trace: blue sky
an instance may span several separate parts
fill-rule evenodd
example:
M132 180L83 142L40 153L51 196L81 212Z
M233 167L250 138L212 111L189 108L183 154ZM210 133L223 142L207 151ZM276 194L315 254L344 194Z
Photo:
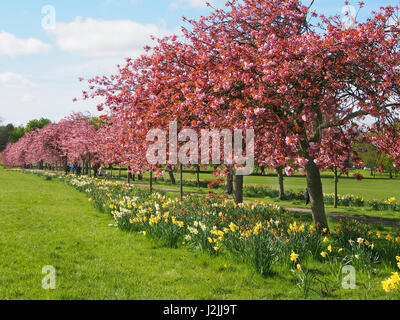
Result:
M78 77L86 78L97 75L109 74L115 71L115 65L123 62L123 57L134 57L140 54L144 45L151 44L150 35L161 36L178 32L182 22L182 16L194 18L207 14L209 9L204 6L205 1L200 0L48 0L2 0L0 6L0 118L7 122L23 124L34 118L46 117L56 121L74 111L88 111L96 115L95 101L73 103L72 98L81 96L81 91L86 89L86 84L78 82ZM344 6L344 0L315 0L314 8L320 13L328 15L340 14ZM397 5L399 0L363 0L366 4L359 17L364 18L372 11L384 5ZM43 28L42 23L54 21L47 18L50 11L41 12L46 5L55 9L55 25L48 29ZM226 0L212 0L213 4L219 8ZM350 1L356 7L358 1Z

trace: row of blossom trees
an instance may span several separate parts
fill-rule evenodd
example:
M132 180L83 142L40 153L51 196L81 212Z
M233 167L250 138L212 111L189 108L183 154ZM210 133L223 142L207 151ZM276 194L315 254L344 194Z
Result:
M346 171L346 164L351 158L355 164L361 164L353 143L366 141L374 131L372 142L399 160L398 141L389 145L387 138L397 141L397 128L392 125L400 107L399 95L400 91L400 32L397 16L398 8L384 7L364 22L357 22L350 28L344 27L340 17L318 16L299 0L229 0L225 9L215 9L209 16L189 21L190 29L182 28L182 37L174 36L158 39L155 48L145 47L146 53L134 60L129 58L114 76L99 76L89 80L90 92L84 92L83 99L102 97L105 101L97 108L107 114L101 119L107 124L93 136L89 125L81 127L81 119L67 119L62 125L79 127L64 129L68 143L56 144L49 154L40 144L34 148L31 143L36 134L29 135L5 153L21 163L33 156L33 161L64 157L69 161L83 158L87 160L102 155L104 162L116 162L130 167L133 172L158 170L146 162L146 152L150 142L145 139L151 129L157 128L167 131L171 122L176 121L179 129L190 128L200 133L202 129L255 129L255 160L262 166L273 168L290 175L299 170L306 175L314 221L318 228L328 228L324 204L320 170L333 168L337 171ZM235 174L234 181L236 200L242 200L240 193L244 177ZM226 166L228 174L234 174L235 166ZM91 149L101 145L101 153ZM83 137L78 134L82 129Z
M315 222L321 228L327 227L320 170L328 168L346 170L345 164L352 158L354 163L361 164L353 146L355 141L361 142L368 137L363 134L379 127L371 127L370 123L381 123L377 137L391 131L382 130L397 113L400 107L399 39L400 31L397 16L397 8L387 7L372 15L367 21L354 24L351 28L345 28L340 17L319 17L298 0L244 1L233 0L226 3L226 10L215 9L208 17L188 21L192 28L182 28L183 38L174 36L160 39L154 48L146 48L147 53L135 60L128 59L126 65L118 69L119 73L110 77L99 77L89 80L91 92L83 97L104 97L104 102L98 109L109 109L112 121L120 128L120 145L136 151L135 155L142 155L146 132L155 127L166 130L170 121L177 121L180 129L254 129L256 134L255 153L257 163L273 168L286 167L285 172L290 175L298 169L305 173ZM144 157L130 158L132 168L137 166ZM234 178L238 186L242 183L242 177Z
M52 123L43 128L28 133L14 144L8 144L6 148L2 153L1 160L4 165L15 166L25 166L33 164L46 164L59 167L70 165L76 163L87 165L92 161L98 160L98 150L99 136L95 126L91 123L91 118L82 114L74 114L56 123Z

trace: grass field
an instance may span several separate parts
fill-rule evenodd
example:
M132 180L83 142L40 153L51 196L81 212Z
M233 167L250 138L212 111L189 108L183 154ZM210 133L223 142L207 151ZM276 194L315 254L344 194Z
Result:
M0 299L217 299L297 299L301 298L289 270L277 270L275 277L265 278L256 273L248 266L227 255L212 257L197 251L193 252L185 248L171 249L163 248L153 241L139 234L123 232L116 228L108 226L114 222L111 217L94 209L84 195L55 180L50 181L31 175L0 170ZM381 269L372 282L373 288L369 293L360 281L357 290L348 290L338 289L323 295L317 293L311 294L310 299L363 299L367 297L378 299L391 299L397 296L383 293L379 282L390 273L390 269ZM55 266L57 273L57 290L42 290L41 282L43 277L42 268L47 265ZM312 266L321 271L321 277L324 277L324 267L316 262L310 262Z
M359 181L351 177L345 177L339 178L338 191L340 195L352 194L361 196L368 200L385 200L390 197L395 197L400 199L400 179L390 179L382 176L374 178L367 177L361 181ZM276 176L246 176L244 179L244 183L248 185L266 185L277 189L279 188L278 179ZM285 177L284 182L286 190L300 191L304 191L306 187L306 181L304 176L294 176L292 177ZM324 193L334 193L334 185L333 178L324 174L322 180ZM200 173L200 181L212 181L218 178L206 173ZM196 176L190 173L183 173L184 180L195 180ZM168 174L165 174L164 179L166 180L166 184L170 185ZM126 172L122 172L121 179L127 179ZM179 181L179 173L174 175L178 183ZM114 177L118 177L118 173L114 171ZM147 179L149 174L144 174L145 179Z
M34 176L0 170L0 299L259 299L268 298L268 281L249 271L247 266L229 262L222 258L210 259L206 254L189 252L185 249L166 249L140 235L122 232L116 228L107 226L114 222L111 217L97 211L90 205L84 195L57 181L47 181ZM41 282L43 277L42 268L47 265L53 265L57 271L57 289L49 291L42 289ZM283 288L275 288L272 292L278 296L287 290Z

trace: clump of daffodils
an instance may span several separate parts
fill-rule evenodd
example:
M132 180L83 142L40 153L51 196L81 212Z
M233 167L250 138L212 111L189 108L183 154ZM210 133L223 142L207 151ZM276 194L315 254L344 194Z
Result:
M394 272L391 277L384 281L382 281L382 285L383 289L387 292L390 292L394 290L398 290L400 287L400 277L398 272Z
M400 290L400 275L398 272L394 272L391 277L383 281L382 280L382 285L383 289L387 292L395 291L396 290ZM400 269L400 256L397 256L396 259L398 268Z

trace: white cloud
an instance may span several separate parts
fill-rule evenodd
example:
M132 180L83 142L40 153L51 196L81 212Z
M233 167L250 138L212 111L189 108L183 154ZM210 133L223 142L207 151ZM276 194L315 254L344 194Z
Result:
M213 5L213 1L209 0L178 0L176 1L175 1L170 4L170 8L176 9L181 8L205 8L207 7L206 3L208 2Z
M150 36L161 37L171 33L164 27L153 24L142 24L129 20L115 20L111 21L89 18L84 19L78 16L72 23L57 23L55 30L47 30L48 34L55 42L59 50L78 54L89 57L96 57L127 56L134 57L141 54L144 46L153 44Z
M94 58L84 59L84 61L76 62L72 63L68 63L58 66L51 70L52 75L66 77L75 77L75 79L82 77L86 78L89 77L102 74L115 74L118 72L117 65L125 65L126 61L122 58L112 57L96 57Z
M25 103L30 103L36 100L34 96L30 93L24 93L21 98L20 101L20 102Z
M35 83L27 79L22 75L10 72L6 72L4 73L0 73L0 86L4 86L10 88L36 88L37 86Z
M32 38L24 39L20 39L11 34L4 31L0 31L0 55L6 55L11 56L24 55L39 54L48 52L51 50L51 46L45 43L38 39Z

